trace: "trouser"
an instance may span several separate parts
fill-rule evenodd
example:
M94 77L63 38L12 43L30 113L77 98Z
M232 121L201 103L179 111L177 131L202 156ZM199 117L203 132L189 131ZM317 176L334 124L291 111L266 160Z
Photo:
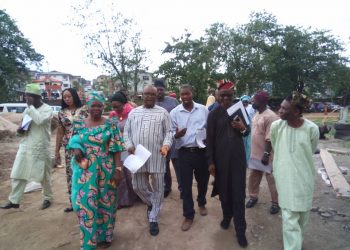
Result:
M21 199L22 199L27 182L27 180L21 179L13 179L11 180L12 188L11 192L9 196L9 201L14 204L20 204ZM48 171L45 171L43 180L41 182L42 187L43 199L46 200L52 201L53 197L51 182L50 173L51 170L46 170Z
M205 153L205 149L193 148L180 148L179 153L179 158L180 177L182 190L181 194L183 199L183 216L189 219L193 219L195 213L194 208L194 204L192 195L192 191L193 173L197 183L198 194L197 198L198 206L204 206L206 203L206 195L208 186L209 176L207 161Z
M259 188L264 172L259 170L251 169L250 172L248 186L248 190L250 198L258 198L259 190ZM273 175L265 172L265 176L267 181L271 196L271 201L274 203L278 203L278 195Z
M164 192L169 192L171 191L172 183L172 178L170 168L170 159L167 159L166 162L166 171L164 175Z
M70 150L65 150L65 162L66 174L67 186L69 197L69 201L71 207L71 198L72 180L72 166L71 168L72 151Z
M245 235L246 230L245 209L244 199L241 201L222 201L221 199L221 205L224 219L230 219L233 217L235 229L237 235Z
M182 197L181 192L182 188L181 183L181 178L180 171L179 162L178 158L174 158L170 161L172 161L172 164L174 168L178 184L178 189L180 192L181 197Z
M283 240L284 250L301 250L302 246L303 239L303 235L307 225L309 218L310 211L302 212L298 212L292 211L288 209L282 209L282 216L283 236Z
M152 173L142 172L140 173L134 173L132 180L133 188L135 192L142 200L145 203L149 206L152 206L152 209L149 215L149 222L157 222L161 206L164 196L164 173ZM151 186L149 181L149 177L151 177Z

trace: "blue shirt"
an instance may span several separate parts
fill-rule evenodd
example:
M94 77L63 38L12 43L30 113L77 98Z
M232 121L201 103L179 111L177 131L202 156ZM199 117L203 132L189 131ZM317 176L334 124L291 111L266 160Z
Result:
M196 142L196 134L198 129L206 128L207 123L207 119L209 111L207 109L204 105L193 102L194 104L193 108L190 112L184 108L182 103L179 105L170 112L172 123L172 131L174 136L177 128L180 130L184 128L187 128L186 134L182 137L175 140L175 147L178 149L182 147L198 147L198 144Z

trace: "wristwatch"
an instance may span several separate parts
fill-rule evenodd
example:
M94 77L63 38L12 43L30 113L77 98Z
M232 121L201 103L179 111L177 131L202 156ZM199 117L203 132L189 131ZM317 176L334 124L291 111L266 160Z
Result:
M265 150L264 155L269 156L271 155L271 153L266 151Z

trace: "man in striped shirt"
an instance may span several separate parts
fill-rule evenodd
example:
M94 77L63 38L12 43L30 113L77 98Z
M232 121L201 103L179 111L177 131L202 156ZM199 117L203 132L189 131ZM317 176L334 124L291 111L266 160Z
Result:
M133 176L132 182L134 190L138 195L147 205L147 214L150 224L150 234L156 236L159 232L158 221L158 217L163 199L164 187L164 174L166 170L165 166L166 156L172 143L171 123L169 114L165 109L159 106L155 105L157 96L157 90L153 85L149 85L144 88L143 95L143 106L133 109L130 113L124 129L124 135L125 143L129 153L133 154L137 145L140 144L149 150L152 154L143 167L140 168ZM151 177L152 182L149 184L149 177Z

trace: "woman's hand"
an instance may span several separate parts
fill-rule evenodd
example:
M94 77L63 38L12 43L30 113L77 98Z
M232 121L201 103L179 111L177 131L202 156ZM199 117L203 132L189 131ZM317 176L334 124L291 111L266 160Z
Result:
M122 171L123 171L121 166L118 166L116 169L115 173L113 177L115 183L117 187L118 187L122 179L122 173L123 175Z
M84 157L83 152L79 149L74 149L75 160L79 163L81 162Z
M55 155L55 163L56 167L57 165L61 165L61 157L59 152L56 152Z

